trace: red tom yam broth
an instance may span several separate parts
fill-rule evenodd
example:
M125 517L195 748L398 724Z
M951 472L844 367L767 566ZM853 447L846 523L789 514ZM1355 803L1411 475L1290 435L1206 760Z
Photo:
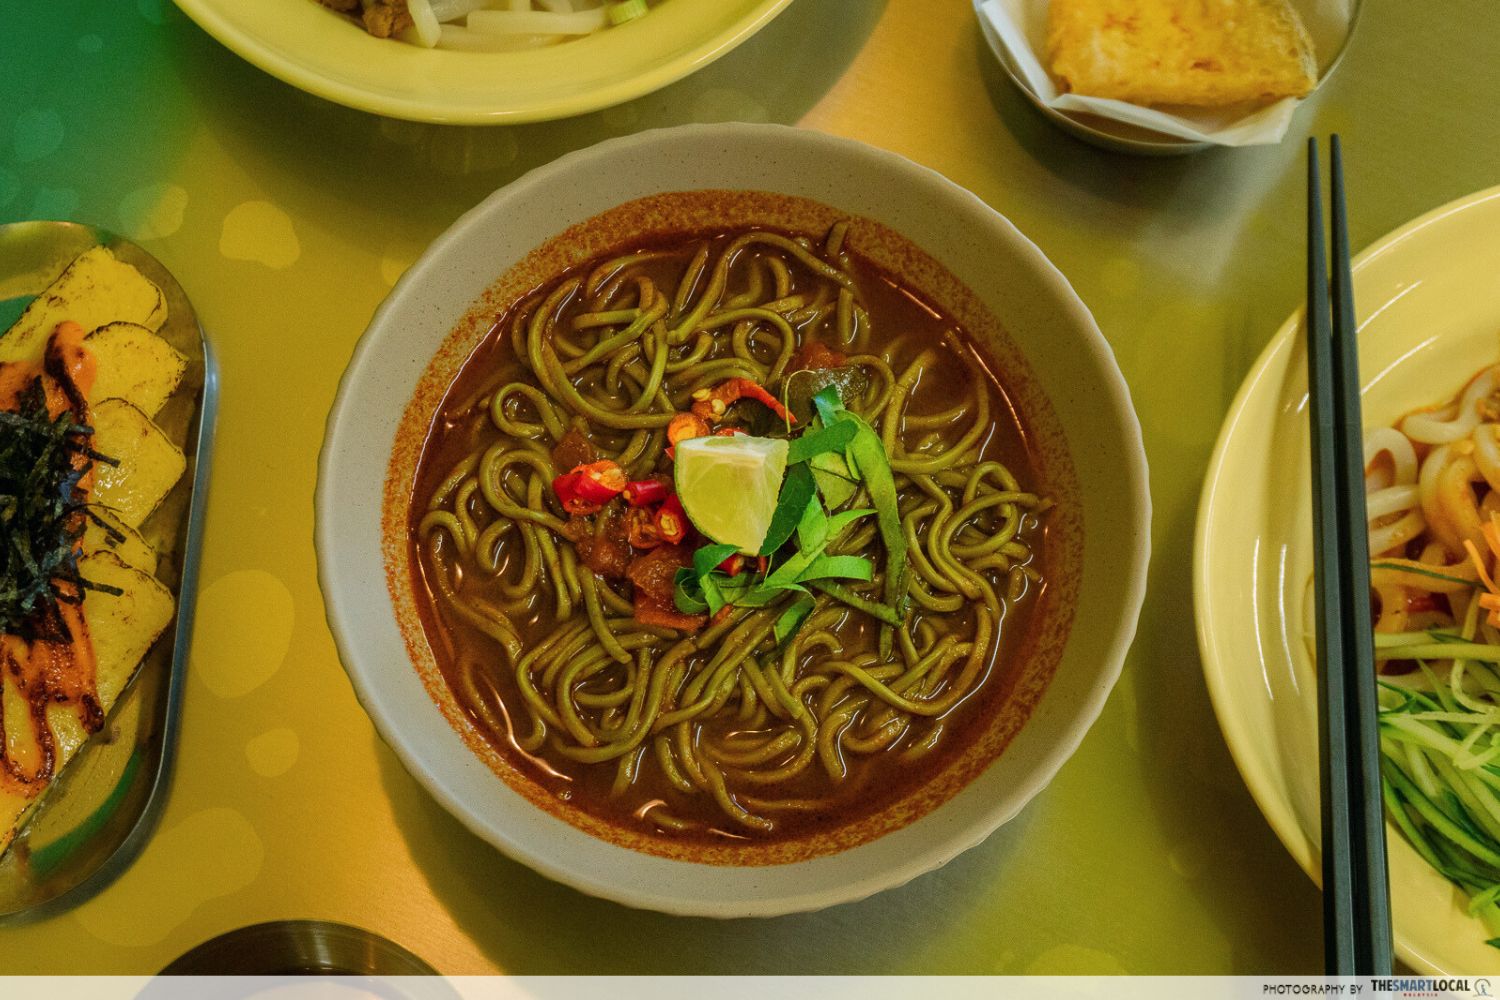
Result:
M842 247L842 225L819 237L759 230L661 235L566 272L504 312L454 380L434 420L419 464L409 522L413 583L427 640L456 701L490 744L566 813L575 808L630 837L684 844L812 838L899 804L974 745L988 718L1008 700L1037 631L1034 610L1047 586L1048 491L1028 450L1028 434L987 356L952 317L872 262ZM618 496L595 513L571 516L560 504L552 480L582 465L613 459L630 480L672 484L667 423L734 379L747 379L786 400L789 380L835 385L846 406L881 436L894 473L910 583L895 629L860 608L882 603L890 553L875 514L858 519L827 551L868 557L873 580L833 580L838 593L804 585L817 603L796 632L778 643L774 625L798 592L767 607L732 607L715 617L681 612L673 598L674 572L708 541L691 530L679 544L642 537L662 504L637 508ZM763 404L745 395L707 428L787 436L787 425ZM833 510L875 506L856 471L857 495ZM771 571L797 551L791 545L770 560Z

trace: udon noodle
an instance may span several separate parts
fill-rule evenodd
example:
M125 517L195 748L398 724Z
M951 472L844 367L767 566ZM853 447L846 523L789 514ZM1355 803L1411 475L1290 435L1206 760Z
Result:
M1500 811L1496 800L1500 754L1500 577L1500 369L1480 371L1445 407L1409 414L1394 427L1371 432L1366 441L1372 584L1379 610L1375 640L1379 671L1379 733L1385 814L1425 863L1468 895L1467 912L1483 921L1488 938L1500 935Z
M1365 436L1366 478L1372 584L1378 604L1377 633L1403 633L1438 627L1462 626L1468 635L1482 634L1488 642L1500 641L1500 632L1480 617L1479 599L1483 592L1476 559L1468 551L1489 552L1484 529L1500 507L1500 366L1478 373L1457 397L1441 408L1409 414L1395 426L1376 429Z
M432 594L427 631L437 659L461 703L495 743L580 808L660 832L780 837L888 804L925 775L921 765L943 746L962 746L965 717L982 686L1003 687L1006 636L1020 631L1042 585L1045 498L1036 493L1022 430L983 358L950 318L845 247L842 223L820 240L765 230L659 239L565 274L509 310L451 388L424 452L412 517L418 591ZM549 485L584 453L615 460L633 480L668 471L666 427L700 392L733 377L750 379L782 397L799 372L832 358L859 375L847 404L879 433L894 473L910 567L905 616L895 625L879 616L883 580L816 586L812 613L790 640L779 646L772 630L782 606L732 607L694 633L636 620L629 576L599 564L599 540L615 530L609 511L570 523ZM871 517L835 539L829 553L865 555L882 568L883 542ZM870 506L859 494L844 507Z

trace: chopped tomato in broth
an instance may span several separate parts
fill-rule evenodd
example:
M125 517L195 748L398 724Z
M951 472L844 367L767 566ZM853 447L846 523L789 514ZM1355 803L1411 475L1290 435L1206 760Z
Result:
M681 545L662 545L635 559L627 570L627 576L638 592L646 594L658 601L668 605L672 604L675 587L675 576L678 569L690 567L692 563L692 552Z
M599 453L591 441L576 429L570 429L563 436L553 450L552 455L554 467L558 473L564 473L582 465L586 465L599 460Z

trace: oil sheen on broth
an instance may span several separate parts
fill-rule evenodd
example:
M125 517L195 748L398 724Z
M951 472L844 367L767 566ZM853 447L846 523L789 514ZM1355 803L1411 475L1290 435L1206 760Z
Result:
M879 812L909 795L970 746L1011 692L1018 662L1031 653L1033 610L1046 583L1047 491L1028 452L1028 436L991 363L954 320L866 258L842 247L842 225L821 238L766 231L658 235L560 275L501 315L448 390L426 441L415 485L409 532L417 605L436 661L462 710L511 765L566 805L637 834L686 842L750 838L762 842L814 836ZM820 590L814 612L784 647L770 633L771 611L742 608L696 632L638 625L631 619L632 581L569 540L550 482L581 458L617 458L633 480L670 471L665 425L672 411L690 409L694 393L731 377L750 377L781 398L786 375L808 368L858 373L839 390L887 442L910 552L909 610L899 630ZM867 517L844 540L878 567L874 581L850 589L878 601L884 546ZM549 391L533 370L552 371L541 340L592 411ZM769 411L753 401L732 406L727 422L766 435ZM716 670L727 679L707 693L700 678ZM601 622L622 648L600 648Z

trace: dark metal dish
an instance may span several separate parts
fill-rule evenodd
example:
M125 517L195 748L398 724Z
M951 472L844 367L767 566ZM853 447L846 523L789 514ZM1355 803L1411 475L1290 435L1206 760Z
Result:
M323 920L280 920L239 928L204 942L176 959L161 972L165 976L284 976L307 975L393 976L437 976L432 966L393 941L357 927Z

